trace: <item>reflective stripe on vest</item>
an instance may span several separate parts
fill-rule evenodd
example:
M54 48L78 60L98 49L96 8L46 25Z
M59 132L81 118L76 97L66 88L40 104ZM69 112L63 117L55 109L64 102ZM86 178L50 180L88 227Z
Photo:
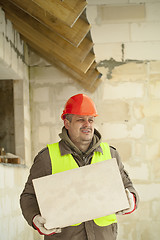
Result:
M75 160L74 159L71 154L67 154L62 156L61 155L59 147L59 143L52 143L54 144L49 144L47 145L49 150L50 158L51 158L52 174L53 174L69 170L79 167ZM100 145L103 151L103 155L101 152L94 152L94 154L92 158L91 164L94 163L100 162L106 160L111 159L111 155L109 145L106 143L101 143ZM114 214L112 214L110 215L94 219L94 222L99 226L106 226L117 222L116 215ZM82 223L77 223L79 224L72 225L75 226L79 225Z

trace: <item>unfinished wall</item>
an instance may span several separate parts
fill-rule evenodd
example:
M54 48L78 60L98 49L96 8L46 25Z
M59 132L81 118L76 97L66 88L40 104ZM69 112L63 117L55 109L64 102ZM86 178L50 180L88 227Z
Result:
M0 239L8 240L33 239L33 230L27 226L23 219L20 208L19 201L20 192L21 194L23 188L29 172L29 168L27 167L31 165L30 148L30 125L29 102L29 92L28 69L24 61L24 52L23 43L20 39L19 35L12 26L11 22L6 20L4 12L0 9L0 80L7 81L12 78L13 82L13 96L12 103L14 106L14 116L15 142L15 154L19 156L22 164L16 165L17 164L0 163L0 235ZM2 101L3 94L1 96L0 101ZM7 97L8 91L5 96Z
M103 73L104 81L98 89L92 94L88 93L73 80L54 67L51 66L33 54L30 75L32 131L32 136L33 156L50 142L54 142L59 140L58 134L61 130L63 124L60 118L63 108L64 103L71 95L79 93L86 93L95 101L99 115L96 121L96 126L103 136L103 140L108 142L117 148L121 155L123 163L130 174L135 186L139 193L141 202L138 210L131 216L119 216L119 231L118 240L159 240L160 230L159 226L160 222L159 212L160 206L160 138L159 136L160 128L159 122L160 118L159 110L160 102L160 34L159 30L160 24L160 2L156 1L143 1L141 5L137 0L128 1L90 0L87 12L89 20L92 25L92 34L96 56L99 64L99 71ZM111 15L106 14L110 12L115 13ZM126 12L130 13L128 16Z
M133 0L129 1L89 1L88 16L92 25L92 36L95 43L95 52L99 62L99 71L104 73L105 79L103 86L99 88L102 98L102 104L98 104L100 116L99 121L100 130L103 134L104 140L108 140L111 144L117 147L121 155L126 168L128 170L139 193L141 202L138 211L132 215L123 217L119 217L119 235L118 239L154 240L159 239L160 229L159 230L160 218L158 214L160 207L160 139L159 135L160 129L160 116L159 112L160 102L160 29L160 1L140 1Z

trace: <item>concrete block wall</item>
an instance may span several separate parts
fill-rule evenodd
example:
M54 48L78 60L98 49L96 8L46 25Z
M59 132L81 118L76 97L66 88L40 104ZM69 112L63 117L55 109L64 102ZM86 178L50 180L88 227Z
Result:
M160 2L155 0L150 1L146 0L142 1L134 0L120 0L122 1L114 0L115 1L105 0L107 1L88 0L88 19L92 26L92 36L94 40L95 44L95 50L96 56L98 61L107 60L112 58L118 61L125 61L129 59L146 60L160 60L160 34L159 30L160 26Z
M14 29L10 21L7 20L4 13L0 7L0 81L2 79L7 81L7 79L13 79L14 99L14 108L15 132L16 154L22 159L22 163L23 164L19 165L0 163L0 234L0 239L9 240L24 240L33 239L33 230L27 225L22 216L19 203L20 194L23 188L29 172L29 167L31 164L31 157L30 134L30 118L29 95L29 90L28 67L24 61L24 44L21 40L19 35Z
M99 88L102 104L98 104L100 115L98 122L99 129L102 133L105 140L118 149L125 166L129 173L140 196L140 205L138 211L131 215L123 217L119 217L119 231L118 240L123 239L149 240L154 239L159 239L160 229L159 230L160 219L158 215L160 204L160 195L159 191L160 187L160 140L159 135L160 127L159 120L160 92L159 94L160 74L159 76L160 68L160 36L159 32L160 20L160 1L141 1L136 0L126 1L97 1L89 0L88 13L88 18L92 24L92 35L95 45L94 49L99 65L99 71L103 73L104 79L104 83Z
M113 77L110 81L106 79L98 89L92 94L86 91L75 82L53 66L40 67L36 66L32 66L30 70L30 79L32 118L32 135L33 157L48 143L59 141L58 135L61 131L63 124L60 118L66 100L72 95L79 93L86 93L95 101L99 115L96 119L96 128L101 132L104 141L106 141L117 148L120 154L125 167L129 174L140 196L140 205L138 211L129 216L122 216L118 217L119 225L119 231L118 240L122 239L127 240L139 240L143 239L148 240L154 239L159 240L159 227L160 219L157 213L160 206L160 146L160 140L159 133L160 129L159 120L159 108L160 104L159 85L159 81L158 77L160 73L159 65L160 61L150 61L152 62L132 63L127 63L118 67L113 70Z

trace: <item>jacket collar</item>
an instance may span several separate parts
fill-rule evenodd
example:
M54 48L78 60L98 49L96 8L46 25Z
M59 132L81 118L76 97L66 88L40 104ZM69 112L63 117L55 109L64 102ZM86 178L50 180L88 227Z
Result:
M82 153L74 144L71 140L68 135L68 133L65 127L62 128L62 133L59 134L61 141L59 143L60 151L62 156L67 154L71 154L75 153L82 156L86 155L86 156L90 154L90 153L95 151L100 152L103 154L102 148L100 147L101 139L101 135L95 128L94 133L94 135L91 143L89 148L86 153Z

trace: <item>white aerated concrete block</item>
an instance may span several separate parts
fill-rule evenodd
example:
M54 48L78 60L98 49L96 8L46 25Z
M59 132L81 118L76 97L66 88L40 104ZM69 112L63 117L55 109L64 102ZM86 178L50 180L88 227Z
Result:
M159 41L160 39L160 30L159 32L160 26L160 22L146 22L144 23L132 23L130 27L131 33L131 41Z
M121 24L105 24L98 26L100 25L93 25L91 29L91 33L92 35L93 41L95 44L100 43L108 43L123 42L127 42L130 40L129 33L129 24L127 23Z
M152 201L160 198L160 184L158 183L148 183L146 184L140 184L136 185L137 191L139 192L140 198L142 202Z
M109 84L105 84L104 87L103 98L108 100L123 99L130 99L139 98L143 98L145 89L144 84L145 83L140 83L124 82L126 83L121 83L114 85Z
M104 123L101 129L102 129L103 137L105 139L124 139L128 137L129 138L139 139L139 138L143 137L144 133L144 126L140 124L137 124L132 127L128 127L127 124L119 123L121 124L116 123L114 124Z
M160 60L160 42L158 41L147 41L149 42L142 41L139 41L135 42L131 42L125 43L125 53L124 57L127 61L127 59L144 60Z
M33 92L33 101L36 102L40 102L44 103L49 101L49 87L38 87L40 88L36 88Z

